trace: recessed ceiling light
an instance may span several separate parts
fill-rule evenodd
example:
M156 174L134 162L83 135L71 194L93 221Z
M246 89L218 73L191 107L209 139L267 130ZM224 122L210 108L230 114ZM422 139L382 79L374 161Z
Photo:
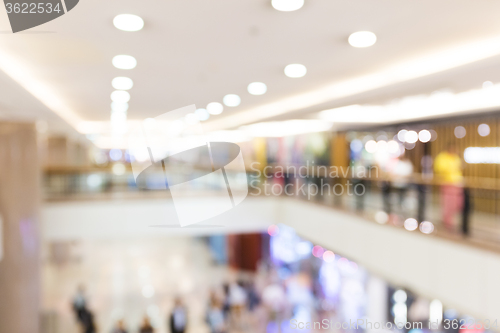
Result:
M457 126L456 128L455 126L454 133L455 137L460 139L464 137L465 137L466 133L466 129L462 126Z
M483 137L485 137L489 135L490 133L490 129L489 125L483 123L478 126L478 134Z
M365 143L365 150L369 153L373 153L377 152L377 142L374 140L370 140Z
M234 107L239 106L241 102L241 98L238 95L234 94L229 94L225 96L224 95L223 102L224 104L229 107Z
M262 95L266 93L267 91L267 85L261 82L252 82L254 83L250 83L247 88L249 93L253 95Z
M124 112L113 111L111 114L111 122L116 124L117 123L123 123L127 121L127 114L128 113Z
M430 131L426 130L421 130L418 134L419 140L424 143L426 143L430 141L432 136Z
M128 14L119 14L121 15L117 15L113 20L113 23L116 28L125 31L137 31L141 30L144 26L144 22L142 18L136 15Z
M118 90L128 90L132 88L133 86L133 80L127 77L115 77L112 81L112 87Z
M200 121L204 121L209 119L210 115L206 109L202 108L195 110L195 115L197 116Z
M291 64L287 66L286 66L284 70L285 75L291 78L299 78L305 76L307 72L307 70L305 66L301 64Z
M302 8L304 4L304 0L272 0L272 5L276 10L283 11L294 11L299 9Z
M419 137L417 132L412 130L405 133L405 142L412 144L417 142Z
M207 105L206 109L210 114L215 115L221 114L223 111L223 105L217 102L212 102Z
M125 112L127 111L129 107L128 103L122 103L112 102L111 104L111 108L112 112Z
M359 48L362 48L371 46L375 44L377 39L376 35L372 32L368 31L360 31L354 33L350 35L348 41L351 46Z
M127 103L130 99L130 94L126 91L117 90L112 92L111 97L112 101L118 103Z
M487 89L494 86L493 82L489 81L485 81L484 83L483 81L482 87L485 89Z
M308 107L316 106L327 101L334 101L361 93L375 90L414 79L421 78L455 68L500 55L500 38L497 36L490 38L462 44L456 44L451 47L435 49L416 58L402 59L377 71L339 82L330 82L320 88L254 107L219 119L211 124L210 130L218 130L224 128L232 128L246 124L261 121L270 117L276 117ZM453 112L475 111L499 107L497 88L500 92L500 84L489 89L473 90L457 94L456 104L451 106L441 98L437 99L433 97L432 107L428 110L416 112L414 107L409 109L410 117L400 111L394 114L388 110L390 116L380 113L375 117L370 113L363 114L374 118L372 122L380 122L394 121L394 119L406 120L434 116L438 114L449 114ZM359 122L362 118L356 115L355 122ZM443 112L443 103L447 105ZM385 110L387 106L379 106ZM343 111L342 116L348 114Z
M126 55L118 55L114 57L113 58L112 63L114 67L118 68L119 69L132 69L136 67L137 63L136 59L132 56Z
M405 142L405 138L406 134L408 131L404 129L403 129L398 132L397 137L400 142Z

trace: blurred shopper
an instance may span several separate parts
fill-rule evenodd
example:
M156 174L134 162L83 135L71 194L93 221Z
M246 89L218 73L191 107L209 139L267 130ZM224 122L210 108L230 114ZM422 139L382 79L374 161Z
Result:
M389 180L385 180L384 179L381 183L381 190L383 202L383 207L384 211L388 214L392 214L391 195L391 184ZM387 173L387 178L389 179L389 175Z
M114 329L113 328L112 333L128 333L128 332L125 327L124 322L123 320L119 320L116 325Z
M454 223L453 221L456 214L458 212L462 209L463 201L463 184L462 161L457 152L456 147L451 143L444 152L439 153L434 162L434 170L441 184L440 190L441 194L442 217L445 227L449 230L454 230Z
M225 283L223 286L224 295L223 308L224 317L227 319L228 319L230 311L229 294L229 284Z
M268 321L278 323L282 322L283 314L287 304L287 300L286 293L284 286L277 280L273 283L272 283L265 287L262 293L262 301L267 310L268 314Z
M96 331L96 326L94 321L94 317L93 313L89 310L85 308L82 312L81 317L81 324L83 328L83 332L86 333L95 333Z
M246 291L242 286L243 282L238 282L240 283L232 283L229 288L229 301L231 309L231 311L241 311L245 306L247 302L247 296Z
M408 310L408 320L413 323L421 323L424 325L428 320L430 316L430 302L425 298L421 297L417 297L411 304Z
M184 333L186 329L187 323L187 312L180 298L176 298L174 308L170 316L170 327L171 333Z
M391 185L394 190L398 195L398 208L400 213L404 211L404 203L406 196L411 184L411 179L414 169L412 162L402 153L392 166L390 170Z
M82 317L86 309L86 305L85 289L84 285L79 285L77 289L77 292L74 298L73 297L72 306L73 310L78 321L80 322L82 321Z
M247 306L249 311L253 311L260 303L260 299L258 294L255 288L255 285L251 282L249 282L246 286L246 293L248 297Z
M236 283L232 283L229 287L229 296L231 327L236 329L241 330L247 325L246 311L247 300L247 296L246 291L243 287L243 282L239 281L241 282Z
M207 315L207 321L210 328L210 333L222 333L226 332L226 325L223 310L222 304L217 298L213 298L209 307Z
M143 321L139 329L139 333L154 333L154 330L152 326L148 317L146 315L143 319Z
M388 162L384 168L384 175L386 179L381 183L381 187L383 198L384 211L389 215L393 212L392 205L392 201L391 193L396 192L398 196L398 211L399 213L403 212L403 206L406 195L410 187L412 174L414 169L411 161L402 154L397 158Z

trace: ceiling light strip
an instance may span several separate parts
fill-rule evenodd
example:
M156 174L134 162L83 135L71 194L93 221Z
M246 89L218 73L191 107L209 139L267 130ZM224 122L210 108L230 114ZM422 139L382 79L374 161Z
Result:
M5 52L2 52L0 47L0 69L47 107L76 129L78 125L83 119L69 107L65 103L52 87L35 77L32 70L29 70L27 66Z
M328 85L322 88L247 110L238 113L206 124L206 128L213 130L227 129L267 119L335 100L391 85L441 72L495 56L500 55L500 36L489 39L463 44L403 61L397 64L376 72L344 81Z

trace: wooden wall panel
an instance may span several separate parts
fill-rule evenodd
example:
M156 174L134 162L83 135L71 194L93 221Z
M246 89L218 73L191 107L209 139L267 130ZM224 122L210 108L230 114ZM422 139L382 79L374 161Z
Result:
M500 145L498 132L500 121L498 117L491 116L474 119L452 120L448 122L439 124L432 127L437 133L437 140L431 143L431 154L434 159L440 151L444 151L449 143L453 143L457 148L459 154L463 160L465 148L470 147L499 147ZM469 164L464 162L464 174L468 184L472 187L471 191L473 202L473 209L493 213L498 213L497 202L497 191L490 189L479 189L483 187L494 185L500 181L500 165L496 164ZM478 132L478 128L480 124L487 124L490 128L490 134L484 137L480 136ZM456 138L454 132L456 126L463 126L466 130L466 135L462 138Z
M18 123L0 123L0 213L2 217L2 233L0 241L4 254L0 261L0 333L37 333L39 329L39 297L40 293L39 244L40 235L38 218L40 197L39 179L40 167L38 158L37 135L34 124Z

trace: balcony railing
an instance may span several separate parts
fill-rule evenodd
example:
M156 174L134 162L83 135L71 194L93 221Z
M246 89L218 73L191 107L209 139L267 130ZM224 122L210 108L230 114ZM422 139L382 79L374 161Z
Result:
M362 178L337 176L333 178L321 173L308 170L306 176L283 173L263 176L262 173L247 171L249 186L249 196L287 196L345 210L365 217L378 223L391 225L434 235L438 234L456 240L467 238L469 242L495 249L500 247L500 182L495 179L466 179L464 186L443 196L442 189L444 185L433 179L419 175L415 175L403 185L386 178L376 176ZM137 186L130 168L120 175L113 173L111 168L89 168L47 168L44 173L43 186L44 200L51 201L82 199L98 199L114 197L165 197L165 178L162 170L151 174ZM170 168L167 172L173 172L187 180L196 178L211 171L196 168ZM189 194L205 191L220 191L225 184L207 181L201 188L191 188ZM226 170L227 178L246 177L239 172ZM452 214L451 219L445 224L446 214ZM447 200L453 201L453 209Z

